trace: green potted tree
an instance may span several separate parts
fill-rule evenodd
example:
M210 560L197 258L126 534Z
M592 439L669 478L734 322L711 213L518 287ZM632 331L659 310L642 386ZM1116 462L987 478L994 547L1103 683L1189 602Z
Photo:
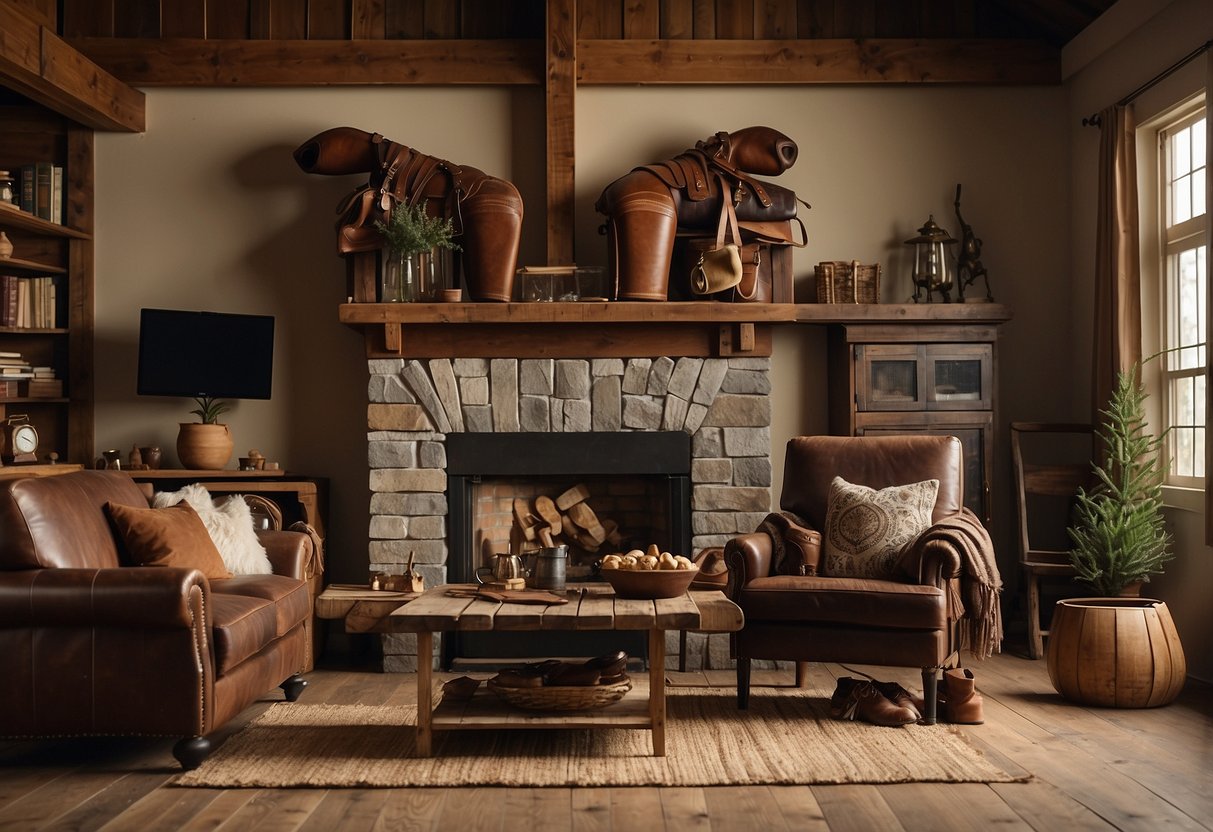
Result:
M1091 490L1079 489L1073 524L1068 530L1073 546L1069 553L1078 580L1090 585L1100 597L1064 599L1056 605L1049 636L1048 671L1055 688L1066 698L1085 704L1122 707L1150 707L1172 702L1182 688L1187 666L1170 612L1162 601L1137 597L1139 589L1173 557L1163 512L1162 485L1166 464L1162 437L1150 434L1145 419L1146 392L1139 383L1136 367L1120 374L1098 431L1105 459L1091 465L1098 482Z
M459 246L453 242L454 228L450 219L429 216L422 204L394 206L388 222L375 221L374 226L384 239L385 247L381 263L381 302L397 302L436 301L445 285L444 249L458 250Z

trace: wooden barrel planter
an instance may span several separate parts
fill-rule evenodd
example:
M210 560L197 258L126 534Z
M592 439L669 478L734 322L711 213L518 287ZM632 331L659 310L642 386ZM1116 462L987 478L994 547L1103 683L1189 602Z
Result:
M1081 704L1128 708L1156 707L1172 702L1182 690L1186 674L1186 663L1179 637L1166 604L1157 600L1141 598L1076 598L1057 601L1048 640L1047 663L1051 682L1062 697Z

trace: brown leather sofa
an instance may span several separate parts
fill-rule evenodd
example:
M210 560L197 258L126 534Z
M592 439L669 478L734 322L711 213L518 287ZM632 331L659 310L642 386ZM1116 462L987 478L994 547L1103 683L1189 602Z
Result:
M198 766L210 750L209 734L277 685L292 702L307 683L299 676L306 654L304 623L312 612L304 573L313 551L308 535L281 531L260 533L276 574L239 576L211 581L196 569L121 565L119 546L103 506L108 502L146 509L147 500L130 478L118 472L80 471L59 476L16 479L0 484L0 719L0 737L25 738L103 735L178 736L172 753L186 770Z
M774 542L768 533L738 536L727 544L725 555L730 571L729 595L744 611L745 627L731 638L737 665L738 702L741 709L748 705L751 660L755 658L798 662L798 679L803 679L803 661L842 662L922 668L927 723L935 721L937 672L956 649L955 619L962 610L948 599L961 597L956 583L962 574L962 553L936 537L929 545L910 544L900 559L897 576L889 580L790 574L774 571ZM941 482L931 521L955 523L962 515L963 473L961 445L956 438L928 436L866 437L794 437L787 447L781 508L804 520L808 529L824 531L830 483L834 477L878 489L934 478ZM931 528L918 539L931 538Z

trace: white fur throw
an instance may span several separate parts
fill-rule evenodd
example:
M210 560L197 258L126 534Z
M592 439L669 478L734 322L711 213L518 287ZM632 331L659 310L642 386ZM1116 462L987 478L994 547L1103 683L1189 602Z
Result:
M153 496L153 506L157 508L172 506L184 501L197 512L219 552L226 567L233 575L272 574L272 568L264 548L257 538L248 504L237 494L220 501L213 501L210 494L203 485L191 484L175 492L159 492Z

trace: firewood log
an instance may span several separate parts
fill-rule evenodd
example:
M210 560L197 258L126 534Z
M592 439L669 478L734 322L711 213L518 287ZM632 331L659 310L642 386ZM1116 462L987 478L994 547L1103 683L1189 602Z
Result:
M562 493L556 500L556 505L559 510L566 511L572 506L587 500L590 495L588 488L584 483L580 483Z
M555 504L552 499L546 496L540 496L535 498L535 513L550 526L555 526L558 530L561 525L561 515L557 510Z
M566 516L598 544L602 543L606 540L607 532L592 509L586 503L582 502L570 506Z

